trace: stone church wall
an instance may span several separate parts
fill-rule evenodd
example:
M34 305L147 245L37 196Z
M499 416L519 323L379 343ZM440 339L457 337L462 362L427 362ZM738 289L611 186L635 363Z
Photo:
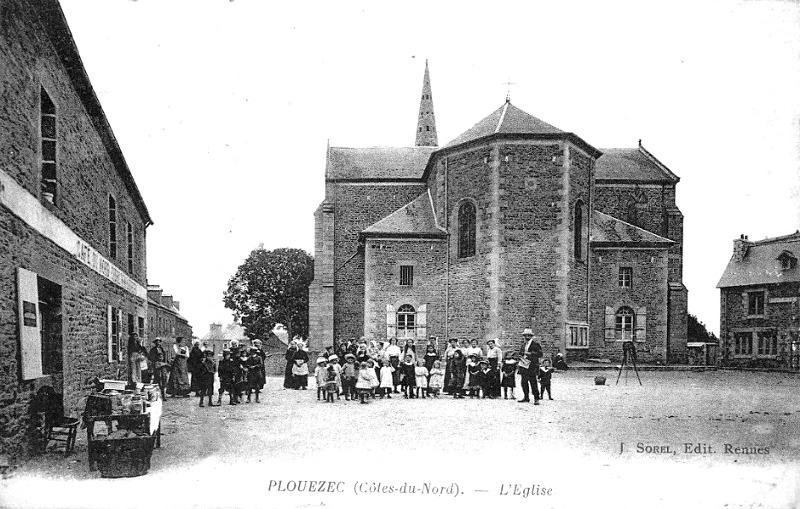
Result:
M562 204L565 199L567 182L564 175L563 145L546 141L545 144L508 144L500 146L500 197L502 236L501 325L503 333L501 344L504 349L518 349L523 339L520 334L524 328L532 327L541 340L543 350L548 354L562 341L563 323L567 301L566 274L564 270L563 234L568 218L563 215Z
M606 327L606 307L610 307L616 312L621 306L628 306L638 313L641 308L646 308L646 342L636 342L638 358L640 362L665 364L666 358L668 305L667 293L668 289L667 278L667 249L596 249L591 251L591 279L589 343L588 356L592 358L607 358L617 362L622 359L622 343L605 337ZM619 266L632 267L633 271L632 284L630 288L620 288L619 283ZM641 319L637 314L637 323Z
M463 339L484 338L489 317L489 285L486 274L488 270L489 242L488 210L490 205L489 187L490 183L488 166L483 160L489 156L489 150L484 148L448 156L447 209L449 229L451 233L449 246L450 258L449 292L450 296L449 319L449 334L451 338ZM458 244L459 237L458 222L458 210L466 199L472 200L476 208L476 250L474 256L459 259ZM442 172L443 168L439 165L438 171Z
M403 184L399 185L375 183L362 184L350 183L337 183L332 190L333 197L329 194L327 199L334 201L334 311L334 340L358 339L363 335L364 325L364 253L358 251L358 238L361 231L411 201L425 191L424 184Z
M445 274L446 244L445 240L383 239L368 239L366 243L366 259L365 263L366 277L364 290L365 296L365 325L363 335L368 339L387 340L387 305L391 305L394 310L404 304L411 304L418 312L421 305L426 305L426 330L424 336L416 339L426 339L431 335L443 338L445 330ZM400 265L413 265L413 284L409 286L400 286ZM444 349L444 340L439 340L439 346Z
M567 304L567 321L588 323L588 289L589 223L591 219L592 203L590 195L590 189L593 176L593 160L574 146L571 146L569 151L570 163L570 186L568 204L568 219L569 237L566 249L568 254L568 288L569 296ZM580 200L583 204L581 211L582 215L581 236L581 252L579 256L575 257L575 205Z

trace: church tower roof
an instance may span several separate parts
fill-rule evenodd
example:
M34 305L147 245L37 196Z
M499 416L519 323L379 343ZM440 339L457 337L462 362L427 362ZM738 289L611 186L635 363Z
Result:
M476 139L496 134L563 134L563 131L535 117L516 107L508 100L499 108L446 145L448 147L459 145Z
M428 63L426 59L426 62L421 97L415 146L438 147L438 141L432 97Z

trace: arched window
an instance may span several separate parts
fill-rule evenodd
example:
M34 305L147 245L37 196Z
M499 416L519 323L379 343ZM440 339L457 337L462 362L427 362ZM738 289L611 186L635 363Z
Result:
M633 334L634 329L635 313L630 307L620 307L616 313L615 330L616 340L621 341L631 341L634 339Z
M416 311L413 306L406 304L399 307L397 311L397 339L411 339L415 338L416 318Z
M574 258L577 260L583 260L583 202L579 200L575 203L574 216L574 222L573 226L574 234Z
M472 202L466 201L460 206L458 214L458 254L459 258L471 257L475 255L476 234L476 212L475 207Z

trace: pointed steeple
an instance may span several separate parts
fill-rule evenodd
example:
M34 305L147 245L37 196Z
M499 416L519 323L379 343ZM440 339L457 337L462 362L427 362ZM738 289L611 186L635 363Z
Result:
M427 58L424 75L419 113L415 146L438 146L438 139L436 129L435 117L432 98L428 65Z

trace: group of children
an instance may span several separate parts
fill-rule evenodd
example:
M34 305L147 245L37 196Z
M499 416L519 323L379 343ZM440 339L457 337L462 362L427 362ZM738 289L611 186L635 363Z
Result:
M358 399L363 405L376 397L391 399L393 393L400 393L397 389L398 375L404 398L408 399L433 397L437 399L444 390L457 398L464 398L466 393L471 398L498 398L502 387L504 399L513 398L516 385L517 360L511 356L504 358L499 372L491 363L475 354L470 355L465 365L464 381L462 386L459 378L458 386L445 386L446 370L440 360L435 360L429 370L422 359L415 361L411 354L395 368L389 360L377 361L371 358L358 362L355 355L347 353L344 364L340 364L337 354L317 358L315 374L317 385L317 399L331 402L344 396L346 401ZM553 370L549 360L544 360L539 368L536 376L540 384L542 397L546 391L551 400L551 381ZM458 378L449 373L450 382Z
M395 382L397 378L395 372L399 373L405 399L414 398L438 397L442 389L445 370L437 359L430 370L426 368L423 360L418 360L415 364L411 355L406 356L406 360L396 368L387 359L379 363L372 359L357 363L355 354L346 354L344 365L340 365L338 355L318 358L315 373L317 384L317 399L334 402L334 395L338 400L343 395L347 401L359 399L361 403L366 404L368 399L377 397L390 399L393 392L398 393Z
M247 395L246 402L251 403L251 395L255 393L255 402L259 403L260 392L265 382L264 352L255 345L248 349L235 347L231 350L227 349L223 350L223 358L219 361L218 372L220 382L217 405L222 405L222 394L227 391L229 395L229 405L241 404L243 395ZM212 374L212 383L207 393L208 397L208 406L214 406L211 399L213 392L213 371ZM201 391L200 406L203 406L203 394ZM207 359L210 351L206 351Z

